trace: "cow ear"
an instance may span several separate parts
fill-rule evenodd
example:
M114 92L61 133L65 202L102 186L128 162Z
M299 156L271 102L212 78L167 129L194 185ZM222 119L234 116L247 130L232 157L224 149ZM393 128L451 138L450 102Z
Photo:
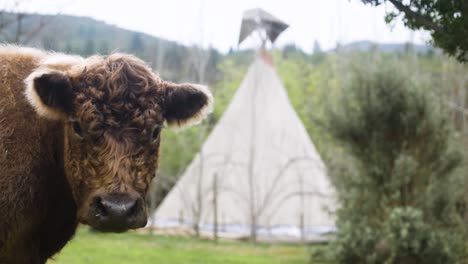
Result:
M213 98L211 93L206 86L186 83L182 84L177 84L165 82L164 85L164 116L167 122L170 127L180 128L189 126L200 122L212 111L213 103Z
M72 113L72 87L70 79L67 75L59 71L45 70L36 70L25 80L26 86L26 97L38 114L49 119L56 120L66 118Z

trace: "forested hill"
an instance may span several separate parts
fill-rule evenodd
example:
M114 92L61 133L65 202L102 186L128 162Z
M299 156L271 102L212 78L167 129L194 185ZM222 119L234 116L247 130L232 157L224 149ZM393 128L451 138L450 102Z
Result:
M0 12L0 25L7 24L1 31L0 42L17 42L30 46L40 47L45 49L77 54L85 56L98 53L107 54L113 51L129 52L145 59L156 70L166 78L175 81L197 81L207 83L213 83L218 76L215 66L221 58L221 54L216 49L200 50L195 47L190 47L143 33L123 29L92 18L63 15L53 15L24 14L21 20L20 30L22 33L18 36L18 14ZM201 80L193 68L200 67L200 61L204 66L206 71L202 76L206 79Z

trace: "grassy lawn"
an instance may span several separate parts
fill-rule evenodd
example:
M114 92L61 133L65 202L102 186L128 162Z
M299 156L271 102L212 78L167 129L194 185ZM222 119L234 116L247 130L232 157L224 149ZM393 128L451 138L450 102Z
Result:
M79 264L88 263L111 264L144 264L148 263L155 264L235 264L239 263L260 264L309 264L309 258L310 246L288 245L269 245L265 244L253 245L246 242L228 241L222 241L216 244L212 241L203 241L192 238L182 237L156 236L127 233L123 234L108 234L94 233L82 228L71 242L52 260L46 264Z

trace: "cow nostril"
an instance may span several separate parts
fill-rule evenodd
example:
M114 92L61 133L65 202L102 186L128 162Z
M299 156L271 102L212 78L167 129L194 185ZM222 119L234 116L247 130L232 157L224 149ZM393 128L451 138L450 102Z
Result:
M125 195L119 194L112 194L110 195L98 197L95 199L94 206L96 216L101 217L105 217L115 219L125 219L130 220L139 214L141 203L139 199L135 199Z
M132 202L128 203L127 212L127 217L132 217L136 215L137 215L138 206L139 206L138 200L133 200Z
M108 211L106 207L103 203L103 201L101 197L97 197L94 201L94 205L96 214L96 216L106 216L108 215Z

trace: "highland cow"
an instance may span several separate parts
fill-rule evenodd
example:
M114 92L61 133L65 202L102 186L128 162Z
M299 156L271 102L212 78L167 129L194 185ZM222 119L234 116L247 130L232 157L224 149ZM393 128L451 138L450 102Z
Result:
M176 84L163 81L142 61L134 56L116 53L105 57L95 56L84 58L14 46L0 46L0 263L44 263L72 238L78 223L87 224L98 230L120 232L145 226L147 219L145 199L151 181L155 175L161 138L161 129L164 125L181 127L200 121L211 110L212 96L204 86L188 84Z

